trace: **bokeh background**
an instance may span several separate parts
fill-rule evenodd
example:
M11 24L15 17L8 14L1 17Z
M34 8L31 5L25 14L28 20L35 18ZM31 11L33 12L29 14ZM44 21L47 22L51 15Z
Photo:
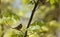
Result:
M28 24L32 11L36 2L37 3L37 0L0 0L0 37L23 37L26 30L28 31L28 34L27 37L60 37L60 0L40 0L36 9L30 27L28 29L26 29L27 25ZM22 24L22 28L20 29L21 31L14 29L15 27L17 27L19 24ZM22 31L22 32L21 31Z

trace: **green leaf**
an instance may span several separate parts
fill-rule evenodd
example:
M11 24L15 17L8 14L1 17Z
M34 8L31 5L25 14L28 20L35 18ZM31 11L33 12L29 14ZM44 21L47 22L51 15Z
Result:
M42 31L49 31L49 28L45 26L40 27L42 28Z
M19 19L19 16L13 13L8 12L4 12L3 15L5 17L11 17L12 19L12 17L17 20Z
M40 28L40 26L38 25L34 25L36 26L31 26L30 25L29 30L39 30Z
M37 25L42 26L46 24L42 21L39 21L37 20L30 25L33 26Z

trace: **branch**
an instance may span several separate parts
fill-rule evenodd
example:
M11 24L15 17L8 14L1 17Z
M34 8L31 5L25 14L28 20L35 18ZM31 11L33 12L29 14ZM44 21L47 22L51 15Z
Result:
M36 4L35 2L35 5L32 11L32 13L30 17L30 19L28 23L27 28L28 29L31 23L33 16L38 5L39 0L38 0ZM24 36L25 37L27 37L27 29Z

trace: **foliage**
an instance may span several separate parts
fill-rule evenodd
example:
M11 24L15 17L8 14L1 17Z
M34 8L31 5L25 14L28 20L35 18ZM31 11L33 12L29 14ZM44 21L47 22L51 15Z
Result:
M29 15L30 16L29 14L30 14L30 12L32 12L32 10L36 2L37 3L37 0L18 0L21 1L21 4L20 5L21 6L22 3L22 7L23 7L23 9L20 8L20 7L19 8L13 8L13 5L12 5L15 0L1 0L0 9L1 9L1 12L0 12L0 37L3 35L3 37L23 37L24 36L24 33L27 30L29 32L27 33L28 34L27 37L57 37L56 30L58 28L59 24L56 20L52 20L53 17L56 16L53 14L48 16L48 17L45 17L46 13L48 13L50 11L55 9L60 8L60 0L47 0L45 1L43 0L43 1L39 1L39 3L38 3L38 7L36 8L36 12L35 15L33 16L33 19L31 24L28 29L25 28L26 26L22 27L22 29L20 29L20 31L15 29L14 29L14 26L17 26L19 23L22 23L20 22L20 18L23 18L24 20L23 21L25 20L25 17L29 19L28 17L26 17L26 15L28 16ZM44 21L44 18L46 21ZM58 17L55 17L58 18ZM46 21L48 21L46 22ZM2 26L2 25L4 25ZM20 8L20 9L19 8ZM59 11L60 12L60 11ZM26 14L26 15L25 15ZM27 14L28 14L28 15ZM51 21L50 20L51 20ZM24 28L24 29L23 29ZM4 34L4 35L3 35Z
M23 37L23 36L22 32L14 29L11 29L7 30L7 31L4 36L5 37Z

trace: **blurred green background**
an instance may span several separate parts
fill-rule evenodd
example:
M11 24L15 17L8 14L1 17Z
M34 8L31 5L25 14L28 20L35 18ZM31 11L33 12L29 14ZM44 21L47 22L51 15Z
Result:
M27 35L28 33L27 37L60 37L60 0L40 0L37 7L35 11L35 13L32 20L30 27L27 29L26 28L27 25L31 15L33 9L35 4L37 1L38 0L0 0L0 37L23 37L26 30L28 31ZM22 27L19 32L19 30L13 29L14 28L18 26L20 24L22 24ZM21 33L21 31L22 31L22 32Z

